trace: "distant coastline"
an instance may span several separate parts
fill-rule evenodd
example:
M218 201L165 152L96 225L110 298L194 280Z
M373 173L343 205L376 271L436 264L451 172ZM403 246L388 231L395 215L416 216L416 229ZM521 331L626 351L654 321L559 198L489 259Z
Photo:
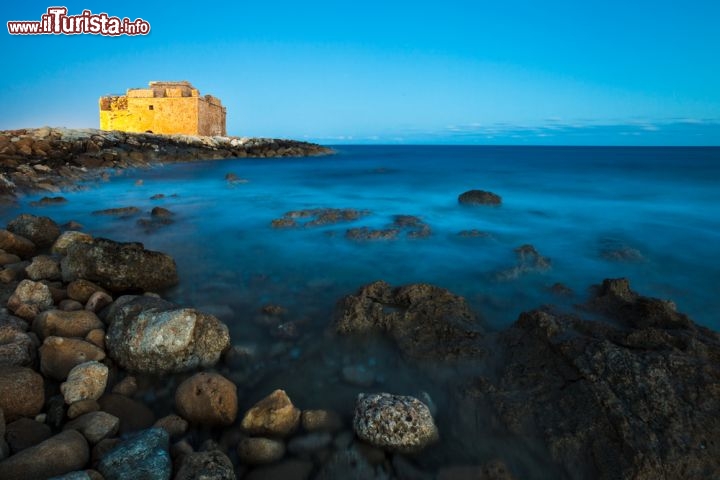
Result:
M193 136L185 135L165 135L146 133L133 133L92 129L73 129L48 127L0 131L0 201L4 203L13 202L18 194L42 191L57 193L66 188L71 188L79 181L101 176L105 169L118 169L147 166L151 164L185 162L198 160L251 157L257 158L296 157L333 154L333 150L317 144L285 139Z

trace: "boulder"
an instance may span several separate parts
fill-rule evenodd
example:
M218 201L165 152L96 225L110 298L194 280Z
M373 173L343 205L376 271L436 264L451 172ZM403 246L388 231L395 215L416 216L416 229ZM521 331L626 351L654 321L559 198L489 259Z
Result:
M428 407L418 399L408 396L393 395L388 393L378 394L360 394L357 399L353 421L354 431L360 439L380 448L403 453L417 453L438 440L438 431Z
M55 241L51 249L52 253L57 254L65 255L70 246L77 243L92 243L93 237L86 233L71 230L62 233Z
M145 296L127 297L117 300L108 313L107 320L110 325L107 333L106 342L109 354L120 365L127 370L148 373L176 372L214 365L219 359L221 354L230 344L228 328L215 317L190 308L178 308L169 302L159 299Z
M98 292L106 292L103 288L88 280L82 279L78 279L71 282L67 285L67 293L69 298L79 302L84 305L86 304L92 295Z
M29 366L33 364L37 356L36 352L37 348L36 341L29 335L25 332L26 326L24 328L13 322L4 322L0 320L0 369L4 366Z
M48 478L58 476L84 468L90 457L89 447L83 435L73 430L68 430L54 436L35 446L26 449L0 462L0 471L4 480L22 480Z
M164 253L146 250L141 243L120 243L105 239L96 239L91 243L78 242L70 245L61 263L63 280L67 283L80 278L92 281L113 292L140 290L157 292L178 284L177 268L174 260Z
M14 254L22 258L28 258L35 254L36 250L35 244L24 236L18 235L7 230L0 229L0 248L7 253Z
M59 280L61 277L59 263L58 261L51 257L46 255L40 255L33 258L31 264L24 269L29 279L34 281L45 280Z
M124 441L108 452L100 459L97 468L106 480L149 479L170 480L172 472L172 464L169 453L169 436L165 430L158 428L152 428L142 431Z
M286 437L295 432L300 422L301 411L294 406L284 390L276 390L254 405L244 416L241 423L241 428L251 435L279 437Z
M12 366L3 366L0 370L0 408L4 413L5 421L13 421L21 416L33 417L42 411L45 399L45 392L44 381L41 375L29 368Z
M423 359L442 359L476 355L481 353L478 343L483 331L475 314L471 311L464 298L442 288L426 284L415 284L394 288L385 282L379 281L363 287L354 295L349 295L339 302L333 327L335 332L346 335L351 334L365 334L373 332L385 332L395 340L403 354L410 358Z
M53 220L48 217L41 217L29 214L22 214L7 224L7 228L10 232L28 239L40 248L46 248L51 246L60 235L60 228Z
M491 192L480 190L470 190L463 193L458 196L458 203L465 205L500 205L503 199L498 195Z

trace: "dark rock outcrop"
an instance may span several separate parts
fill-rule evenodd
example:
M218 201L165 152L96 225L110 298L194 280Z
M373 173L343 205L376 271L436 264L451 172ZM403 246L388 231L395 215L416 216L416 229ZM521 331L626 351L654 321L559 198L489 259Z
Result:
M470 190L463 193L458 196L458 203L465 205L500 205L502 201L500 196L491 192L480 190Z
M336 332L342 334L358 334L374 332L384 332L390 335L397 343L401 351L408 357L434 359L451 358L479 354L480 350L476 342L482 336L482 329L475 314L469 308L464 298L457 296L445 289L427 284L415 284L394 288L385 282L379 281L361 288L356 294L347 296L339 302L335 321L333 327Z
M67 253L61 262L62 275L65 282L81 279L89 280L113 292L133 291L161 291L178 283L177 267L174 260L170 256L160 252L146 250L141 243L121 243L106 239L98 238L91 243L79 242L71 244L67 249Z

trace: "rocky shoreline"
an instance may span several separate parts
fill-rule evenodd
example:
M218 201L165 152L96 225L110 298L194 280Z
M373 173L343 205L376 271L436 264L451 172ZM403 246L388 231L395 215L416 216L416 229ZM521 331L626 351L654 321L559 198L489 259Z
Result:
M260 138L211 137L106 131L95 129L74 129L44 127L40 128L0 131L0 203L12 203L18 194L43 191L56 193L64 189L74 188L79 181L97 178L107 174L106 170L148 166L153 164L250 157L265 158L322 155L334 153L331 149L315 144L291 140Z
M231 373L243 347L232 344L228 326L213 315L161 299L162 292L180 281L172 257L134 243L119 243L59 227L51 218L22 214L0 232L0 334L0 478L120 479L146 472L146 478L170 479L355 478L439 479L588 478L615 479L712 478L720 469L720 335L695 324L670 302L638 295L624 279L608 279L593 289L587 301L570 314L549 306L522 314L510 328L497 332L487 328L463 298L434 285L416 284L395 287L378 280L337 301L335 319L328 319L328 335L338 338L387 337L411 364L427 365L430 377L438 366L474 365L470 371L446 383L450 400L438 408L429 397L368 390L336 411L312 405L296 406L284 390L258 392L260 400L250 405L241 396L242 386ZM431 454L440 441L480 461L427 470L419 455ZM286 217L335 222L358 216L353 212L317 210ZM174 401L160 409L141 384L149 377ZM489 436L494 442L513 437L520 443L478 454L478 440ZM539 257L526 245L517 251L521 262ZM264 313L274 314L280 307L265 307ZM342 372L358 378L363 372Z

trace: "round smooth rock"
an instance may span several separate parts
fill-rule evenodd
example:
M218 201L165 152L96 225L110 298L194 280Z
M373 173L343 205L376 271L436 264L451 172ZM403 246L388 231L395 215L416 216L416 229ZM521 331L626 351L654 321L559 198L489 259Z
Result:
M299 409L294 406L284 390L278 389L254 405L244 416L241 423L241 427L248 433L252 435L264 435L276 437L286 437L295 431L299 425L301 413Z
M3 480L19 480L49 478L61 475L84 468L90 457L89 447L83 435L73 429L59 433L35 446L26 449L4 460L1 465L2 476Z
M191 423L207 426L215 426L228 425L234 422L237 416L238 409L237 388L234 383L219 374L202 372L194 375L180 384L176 391L175 398L176 407L180 415Z
M94 411L82 415L67 423L63 428L65 430L71 429L76 430L83 434L89 443L93 445L105 439L116 435L119 428L120 420L116 417L106 412L100 411Z
M69 283L67 287L67 293L69 298L79 302L84 305L86 304L92 295L97 292L103 292L107 293L103 288L88 280L82 279L78 279Z
M278 461L284 457L286 451L285 444L282 440L260 437L244 437L239 443L237 447L238 456L242 463L250 465L258 465L272 463Z
M7 307L18 316L28 320L32 320L39 313L52 307L53 305L53 298L50 290L48 286L42 283L29 280L22 280L8 300Z
M57 280L61 278L59 262L51 257L46 255L40 255L33 258L31 264L25 268L28 278L34 281L45 280Z
M428 407L418 399L408 396L393 395L388 393L378 394L359 394L357 399L354 416L353 425L356 435L361 439L372 445L383 449L405 453L416 453L438 440L438 431Z
M85 337L92 329L103 329L106 327L99 318L93 312L82 310L74 311L52 310L48 310L39 314L34 320L32 326L33 330L38 336L42 340L49 336L70 337Z
M45 399L44 381L41 375L29 368L12 366L5 366L0 369L0 407L3 411L6 421L13 421L21 416L33 417L41 412Z
M74 366L90 361L99 361L105 359L105 352L96 346L81 339L51 336L46 338L39 350L40 356L40 368L42 373L59 381L64 381Z
M303 410L301 418L301 422L304 429L309 432L320 431L334 432L339 430L344 426L340 415L333 411L329 410Z

